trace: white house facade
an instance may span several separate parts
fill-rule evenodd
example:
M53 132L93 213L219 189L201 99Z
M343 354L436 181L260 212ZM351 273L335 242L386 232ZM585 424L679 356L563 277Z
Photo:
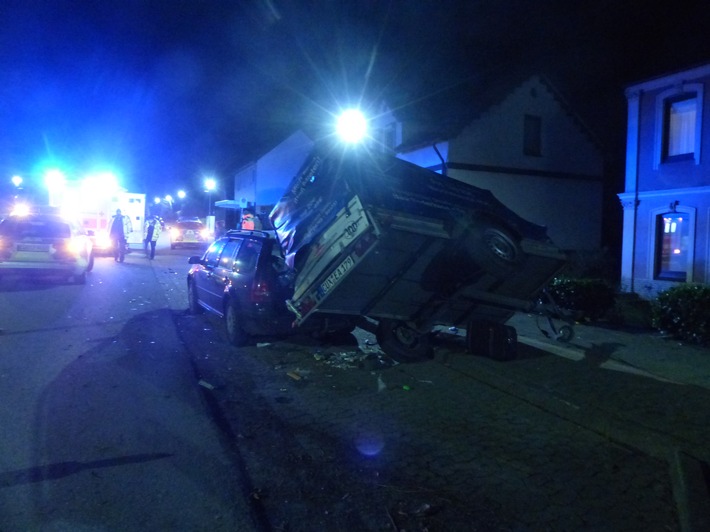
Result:
M679 283L690 282L708 283L710 279L709 247L710 217L710 112L707 108L710 97L705 89L710 85L710 64L637 83L626 89L628 108L626 169L624 192L619 195L624 214L621 277L622 289L649 298Z
M398 150L397 156L421 166L444 172L450 177L489 190L501 201L521 216L548 229L548 235L561 249L572 250L598 249L601 241L604 160L601 152L585 128L546 80L537 75L501 95L500 102L485 109L471 122L453 136L422 146Z

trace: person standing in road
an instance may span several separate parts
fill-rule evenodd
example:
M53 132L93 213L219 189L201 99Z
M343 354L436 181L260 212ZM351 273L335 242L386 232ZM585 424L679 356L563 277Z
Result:
M111 239L114 252L114 260L117 262L123 262L127 237L132 231L132 227L129 216L122 215L121 209L117 209L115 214L112 219L109 232L110 239Z
M148 246L150 246L149 260L153 260L155 256L156 244L161 232L161 226L154 217L146 223L144 231L144 248L148 257Z

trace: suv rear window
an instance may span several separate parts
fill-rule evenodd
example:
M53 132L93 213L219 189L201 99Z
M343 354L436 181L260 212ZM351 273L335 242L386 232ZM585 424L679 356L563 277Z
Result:
M0 225L0 234L18 239L31 238L68 238L72 235L69 224L51 220L33 219L24 219L8 219L3 221Z
M185 230L198 230L198 231L204 228L204 225L200 222L178 222L177 224L178 228Z

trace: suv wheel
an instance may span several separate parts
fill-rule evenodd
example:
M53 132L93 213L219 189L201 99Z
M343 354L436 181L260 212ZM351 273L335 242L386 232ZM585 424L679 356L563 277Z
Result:
M203 310L199 303L198 299L197 292L194 281L190 280L188 283L188 296L189 312L192 314L200 314Z
M248 342L249 338L248 334L243 329L241 325L240 312L233 303L227 303L225 314L225 322L228 341L233 345L239 347L243 346Z
M431 337L429 333L422 333L411 328L405 323L401 321L389 319L381 319L377 327L376 336L378 342L383 351L393 359L400 362L410 362L419 360L430 356L432 351L431 341Z

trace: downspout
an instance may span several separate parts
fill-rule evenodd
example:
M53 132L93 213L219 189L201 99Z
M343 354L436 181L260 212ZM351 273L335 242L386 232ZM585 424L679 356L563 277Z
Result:
M632 248L631 267L631 274L630 285L631 293L635 293L636 250L637 242L637 225L639 205L639 177L640 155L641 112L641 93L639 92L637 104L636 136L634 181L635 179L634 188L633 221Z
M442 165L442 174L443 176L447 176L447 165L436 144L435 142L432 146L440 160Z

